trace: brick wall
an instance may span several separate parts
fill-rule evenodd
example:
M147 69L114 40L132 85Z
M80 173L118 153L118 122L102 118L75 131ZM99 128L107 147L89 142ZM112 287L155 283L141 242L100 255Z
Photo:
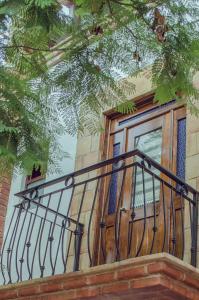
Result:
M95 267L88 271L59 275L42 279L24 282L20 284L4 286L0 290L0 300L14 299L23 300L76 300L80 299L103 300L109 299L116 300L146 300L150 299L173 300L183 300L190 299L195 300L199 299L199 272L191 266L186 264L167 254L154 254L156 255L147 256L139 258L129 259L122 262Z
M9 177L8 176L6 177L2 177L0 181L0 249L2 244L3 239L3 235L5 219L6 215L8 202L10 189L11 182Z

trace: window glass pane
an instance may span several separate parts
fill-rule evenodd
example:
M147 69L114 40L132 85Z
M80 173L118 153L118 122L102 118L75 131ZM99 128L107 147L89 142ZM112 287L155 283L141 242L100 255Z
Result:
M185 178L185 167L186 149L186 118L184 118L179 120L178 119L177 137L177 158L176 175L179 177L184 180Z
M155 130L147 133L143 135L136 137L135 142L135 147L149 156L156 161L156 162L161 163L162 150L162 128ZM160 187L160 182L157 180L155 180L155 194L154 196L153 194L153 187L152 176L144 171L145 194L146 203L152 203L155 195L155 201L159 201ZM143 180L142 169L137 167L137 171L135 175L136 177L136 184L134 194L135 199L134 203L135 207L140 207L144 205L144 201ZM156 168L151 167L151 171L152 171L157 175L159 176L160 174L159 170L155 169ZM141 161L141 159L137 157L137 161ZM135 183L135 178L134 181Z
M110 187L109 202L108 210L108 214L110 214L114 213L116 208L117 192L117 191L118 173L116 172L117 173L113 173L111 177ZM113 145L113 157L115 157L119 155L120 153L120 143L117 143ZM117 164L113 164L113 170L117 169Z

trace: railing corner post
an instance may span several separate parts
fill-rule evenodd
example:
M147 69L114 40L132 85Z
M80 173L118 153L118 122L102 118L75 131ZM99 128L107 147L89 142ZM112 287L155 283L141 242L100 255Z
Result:
M197 267L197 255L198 237L198 226L199 222L198 218L199 200L199 193L196 193L194 197L195 199L195 205L193 207L193 231L191 253L191 265L194 265L192 266Z
M84 225L79 223L75 232L75 253L74 262L73 271L78 271L79 269L79 263L81 247L81 243L84 230Z

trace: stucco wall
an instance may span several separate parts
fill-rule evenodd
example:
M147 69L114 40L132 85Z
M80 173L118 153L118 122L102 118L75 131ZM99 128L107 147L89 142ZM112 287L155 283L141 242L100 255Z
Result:
M65 134L57 141L61 146L64 152L67 152L69 155L69 157L65 157L60 163L60 172L59 174L52 172L48 172L45 179L35 182L34 185L36 185L44 181L48 181L74 171L75 165L76 146L77 142L77 137L75 136L73 137L67 134ZM12 218L14 207L17 203L21 202L20 198L15 196L16 193L24 189L25 189L25 175L17 173L13 175L11 184L11 188L9 198L7 211L4 232L4 240L8 231L9 225ZM64 193L64 201L60 204L63 211L67 211L69 202L70 194ZM32 245L34 244L36 239L36 235L37 229L39 232L39 223L40 219L37 219L34 225L34 232L31 238ZM50 207L53 209L56 209L59 201L58 195L56 199L55 195ZM35 277L39 277L40 271L39 262L38 264L38 258L35 263ZM43 236L46 237L48 236L47 228L45 226ZM31 209L31 213L35 213L37 207L33 205ZM21 241L25 239L26 232L24 230L21 237ZM7 266L5 259L5 253L4 253L3 260L3 266ZM23 249L22 243L19 246L19 254ZM48 273L47 269L51 270L49 265L47 263L46 268L46 272ZM59 232L55 233L57 229L55 229L54 234L55 236L59 236ZM0 283L1 285L2 278L1 269L0 272ZM58 189L62 187L61 184L57 184L56 187ZM51 191L49 187L48 191L43 191L46 193ZM12 274L14 281L16 274ZM42 216L41 210L37 212ZM17 218L17 215L15 213L14 218ZM30 250L30 255L32 255L31 251L35 250ZM59 253L60 258L62 253ZM27 269L25 272L28 274ZM4 252L7 251L4 248ZM22 217L26 218L24 215ZM59 273L59 269L57 272Z
M48 172L45 179L40 181L38 181L34 184L40 184L38 183L48 181L74 171L75 165L76 150L77 140L77 136L71 136L67 134L64 134L58 141L58 142L61 146L62 149L69 154L69 157L64 158L60 163L60 173L55 173L51 172L51 173ZM15 175L15 172L12 178L8 207L7 218L8 220L9 218L10 212L12 211L12 207L19 202L19 198L14 196L16 193L24 189L25 187L25 178L24 174L16 173ZM6 224L8 223L6 220Z

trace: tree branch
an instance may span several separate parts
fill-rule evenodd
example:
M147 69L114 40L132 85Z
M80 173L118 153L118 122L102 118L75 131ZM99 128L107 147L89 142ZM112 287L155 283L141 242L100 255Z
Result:
M9 49L14 48L18 49L16 48L27 50L25 49L34 51L49 52L54 52L65 51L69 49L67 48L52 48L46 49L48 48L44 49L38 48L22 45L12 45L8 46L4 45L5 46L0 46L0 49Z
M136 40L137 38L133 31L126 25L125 27Z
M107 0L108 7L111 15L113 14L112 8L111 5L110 0Z

